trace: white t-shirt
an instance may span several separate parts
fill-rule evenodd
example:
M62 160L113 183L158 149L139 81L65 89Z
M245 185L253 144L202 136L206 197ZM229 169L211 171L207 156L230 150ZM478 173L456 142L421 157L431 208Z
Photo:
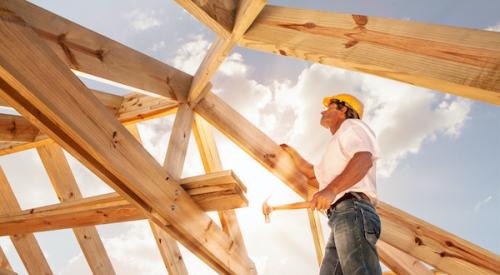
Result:
M368 171L363 179L351 187L337 195L332 202L332 204L348 192L361 192L367 195L370 199L372 204L376 205L378 201L376 187L376 166L375 162L380 156L380 154L375 135L369 127L362 121L358 119L346 119L332 137L319 164L314 166L314 172L319 184L319 189L322 190L334 179L341 174L355 153L360 152L370 152L372 155L373 165Z

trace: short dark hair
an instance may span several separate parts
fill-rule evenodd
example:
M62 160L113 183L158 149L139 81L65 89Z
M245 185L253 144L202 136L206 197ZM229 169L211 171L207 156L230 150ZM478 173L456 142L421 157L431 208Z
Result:
M346 107L347 109L346 114L345 112L346 118L347 119L359 119L359 114L345 102L337 99L332 99L330 102L330 104L334 103L337 107L337 110L339 110L343 107Z

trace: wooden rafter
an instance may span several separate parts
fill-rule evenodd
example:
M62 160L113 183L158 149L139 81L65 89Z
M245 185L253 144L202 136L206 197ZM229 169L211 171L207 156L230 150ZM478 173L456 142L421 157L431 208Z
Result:
M31 274L38 274L49 275L53 274L41 249L34 235L29 233L27 234L18 233L14 234L11 234L10 238L27 271ZM2 168L0 166L0 202L0 215L14 215L22 210L21 209L5 175Z
M72 201L82 199L82 195L74 177L68 162L61 147L53 143L37 148L38 153L47 173L56 192L58 198L61 202L68 201ZM84 227L72 228L90 268L94 274L116 274L96 228L92 226Z
M8 271L13 272L13 270L10 264L10 263L4 253L3 249L0 246L0 270L4 270Z
M381 217L383 230L380 239L404 252L445 272L465 274L491 273L500 269L500 257L488 251L412 216L402 211L396 209L384 203L380 203L377 209ZM316 191L312 186L308 185L306 180L290 160L288 154L284 151L268 137L233 109L212 93L208 93L196 106L195 111L203 117L220 131L233 141L251 156L305 199L312 193Z
M250 270L248 259L242 253L241 249L233 243L193 201L190 197L160 166L134 138L99 102L76 77L26 24L22 24L23 19L15 14L5 11L0 20L0 33L3 38L0 43L0 78L1 96L20 113L56 141L114 189L143 211L145 215L167 231L195 254L216 270L221 272L243 274Z
M377 250L381 261L388 267L397 274L402 275L431 275L435 274L426 267L417 259L388 244L383 241L379 241L377 244Z
M121 97L93 90L93 93L106 108L111 111L118 120L124 124L127 125L175 113L178 103L164 98L153 97L138 93L134 93ZM0 155L9 154L45 145L53 142L48 136L40 132L39 129L30 123L24 117L2 114L0 114ZM3 106L10 106L6 103L2 102Z
M195 115L193 122L195 137L204 168L207 173L222 171L223 169L222 163L218 151L212 132L211 127L205 120L198 115ZM233 209L229 210L218 211L219 218L224 231L230 236L232 240L246 252L246 248L237 217L236 213ZM252 273L256 273L256 269L254 265Z
M347 69L376 75L436 90L495 104L500 105L500 33L487 31L420 23L404 20L387 19L383 18L272 6L266 6L244 37L240 45L249 48L297 58Z
M130 221L142 219L146 219L145 215L136 207L116 193L99 195L78 200L65 202L58 204L25 210L14 215L0 216L0 235L11 235L17 232L27 233L93 225ZM209 174L185 178L180 181L181 186L204 211L215 211L246 207L248 203L241 190L247 190L232 171L228 170Z
M236 43L238 42L249 27L266 4L266 0L241 0L236 12L234 27L228 37L218 36L211 46L207 54L195 74L189 90L188 101L192 107L198 102L200 98L204 96L204 91L207 92L211 88L206 86L210 80Z
M144 91L157 94L166 98L176 99L178 95L186 94L189 89L192 77L183 72L99 34L50 12L26 1L13 0L11 1L2 1L1 7L15 13L28 23L65 64L75 71L79 72L83 75L91 76L96 80L112 84L110 81Z

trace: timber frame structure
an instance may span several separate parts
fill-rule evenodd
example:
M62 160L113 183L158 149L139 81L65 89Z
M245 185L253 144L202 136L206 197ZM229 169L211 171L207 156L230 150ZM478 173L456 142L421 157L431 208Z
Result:
M176 242L181 243L217 272L227 274L256 274L255 265L248 256L234 209L246 205L245 187L232 171L223 171L211 127L216 128L303 198L307 199L317 191L296 168L288 155L266 135L210 91L210 80L232 48L238 46L367 73L498 105L500 101L500 33L382 18L271 6L264 0L175 0L181 6L216 33L217 37L194 76L185 73L25 1L17 0L0 0L0 105L15 108L23 117L0 114L0 154L4 155L32 148L36 148L60 200L59 204L25 210L20 208L5 176L0 169L0 235L10 237L29 274L53 274L32 233L72 227L93 274L115 274L94 225L142 219L148 219L169 274L188 274ZM382 261L396 274L432 274L436 271L452 274L500 274L500 257L490 252L385 203L377 206L384 229L377 247ZM165 162L159 165L141 145L135 123L176 113ZM117 192L83 199L62 150L67 150ZM193 131L207 175L180 179L191 131ZM119 96L88 89L75 74L130 87L145 92ZM322 260L323 242L317 213L308 211L318 261ZM0 274L15 274L3 253L0 248ZM217 226L204 212L217 210L223 227ZM436 269L431 270L423 262Z

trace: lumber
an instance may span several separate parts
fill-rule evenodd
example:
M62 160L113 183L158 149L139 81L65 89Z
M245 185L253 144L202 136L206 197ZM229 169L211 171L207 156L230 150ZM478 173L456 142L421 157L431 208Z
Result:
M0 275L17 275L17 273L12 271L12 270L0 268Z
M5 254L2 248L0 246L0 270L5 270L10 271L12 272L13 270L10 264L10 263L5 255Z
M211 87L207 85L212 77L223 62L231 50L241 38L255 19L259 13L264 7L267 1L265 0L241 0L235 12L236 15L233 29L228 37L218 36L211 46L194 76L189 90L188 101L192 107L196 105L199 100Z
M220 158L211 127L205 120L196 114L193 123L195 138L202 162L207 173L219 171L223 170L222 162ZM224 231L230 236L232 240L246 252L246 248L235 210L226 210L218 211L219 218ZM256 269L254 264L252 272L256 274ZM245 187L243 191L247 191Z
M301 59L355 71L367 73L443 92L499 105L500 101L500 33L496 32L414 22L409 20L399 20L370 16L347 14L273 6L266 6L242 39L240 45L248 48Z
M24 20L14 13L6 12L0 18L0 34L4 38L0 42L0 95L21 114L65 149L124 197L140 209L147 217L166 230L186 247L203 260L216 271L234 274L246 274L250 268L247 258L243 256L241 251L191 198L162 168L156 161L134 138L99 102L57 56L51 51L31 28L24 24L19 24Z
M41 249L34 235L30 233L26 234L19 233L10 234L10 238L28 273L33 274L38 274L49 275L53 274ZM0 166L0 202L0 215L12 215L21 211L20 207L2 168Z
M323 260L325 248L324 238L320 221L319 215L317 211L309 209L307 209L308 216L309 222L310 227L313 238L318 265L321 266Z
M153 97L138 93L132 93L123 97L111 95L93 90L93 94L107 107L122 124L127 125L172 114L176 112L178 103L164 98ZM39 129L34 126L23 117L10 115L0 114L0 155L4 155L13 153L42 146L53 142L47 135L39 132ZM15 122L15 128L12 126Z
M223 37L228 37L233 27L235 19L235 12L238 2L235 0L174 0L182 7L201 22L203 23L214 32Z
M396 209L384 203L380 203L377 210L381 218L383 231L381 236L381 240L422 261L431 265L444 272L466 274L491 274L500 269L500 257L475 245L423 221L404 212ZM208 93L195 108L196 112L229 138L267 169L278 177L294 191L305 199L316 192L315 188L309 185L306 178L302 176L288 156L278 145L213 93Z
M82 195L67 160L61 147L55 143L36 148L38 153L53 186L58 198L60 202L71 201L82 199ZM93 226L86 226L72 229L84 255L90 268L94 274L116 274L96 228Z
M431 275L435 274L426 267L417 259L388 244L381 240L377 241L377 251L379 255L381 261L394 272L401 275Z
M153 93L166 98L177 100L177 95L187 94L191 82L192 76L106 37L28 2L19 0L2 1L1 8L15 13L23 19L20 23L25 22L31 26L36 32L66 65L81 75L110 84L139 91Z
M188 272L179 248L177 242L171 237L160 227L151 221L148 221L163 260L165 266L169 275L179 275L188 274ZM138 129L136 125L131 125L126 127L138 141L142 143L140 134ZM185 115L184 109L181 103L181 112L176 115ZM179 117L176 116L176 122Z

